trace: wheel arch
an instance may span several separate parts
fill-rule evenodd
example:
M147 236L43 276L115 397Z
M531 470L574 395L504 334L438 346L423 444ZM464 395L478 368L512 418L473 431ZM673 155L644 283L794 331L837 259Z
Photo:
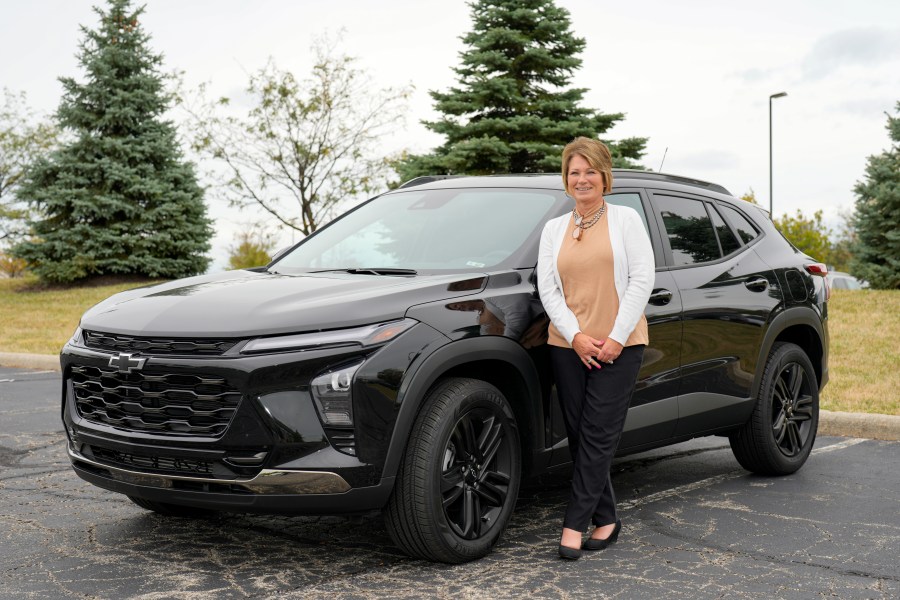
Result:
M485 381L497 387L506 398L516 416L522 448L523 472L527 472L536 438L543 429L543 422L540 380L529 354L516 342L507 338L497 336L465 339L453 342L441 347L423 361L413 374L403 380L399 393L400 408L388 449L382 477L395 477L409 438L411 429L422 407L424 398L438 380L448 377L468 377Z
M766 360L775 343L780 342L792 343L803 349L812 363L820 390L826 381L827 365L826 335L820 318L816 312L806 307L796 307L786 310L775 317L766 330L757 363L761 367L756 370L752 392L754 398L758 395L764 372Z

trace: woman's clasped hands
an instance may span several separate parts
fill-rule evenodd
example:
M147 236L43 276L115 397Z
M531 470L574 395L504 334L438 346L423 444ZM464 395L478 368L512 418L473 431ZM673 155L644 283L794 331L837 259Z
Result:
M622 351L623 346L618 342L612 339L600 340L589 336L579 331L573 339L572 346L582 361L589 369L594 368L601 368L601 364L612 364Z

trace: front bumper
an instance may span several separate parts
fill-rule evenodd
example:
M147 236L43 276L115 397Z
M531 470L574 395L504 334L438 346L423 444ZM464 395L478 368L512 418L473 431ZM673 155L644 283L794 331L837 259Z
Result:
M298 515L326 515L364 513L385 506L393 488L394 478L384 478L378 485L351 489L338 493L324 493L323 490L335 490L347 483L335 473L311 472L290 472L269 470L250 480L242 481L223 480L219 482L133 472L86 460L70 449L73 469L80 478L102 489L158 502L229 512Z
M273 494L342 494L352 488L339 474L325 471L300 471L269 469L263 469L251 479L226 479L204 478L152 473L129 470L98 462L83 455L70 443L68 449L68 455L75 468L105 476L113 481L151 487L171 489L182 483L203 484L208 487L219 486L226 486L236 493Z
M110 353L68 344L63 351L62 418L68 438L68 452L74 469L81 478L104 489L159 502L228 511L328 514L363 512L383 507L392 491L393 473L384 473L384 461L398 411L397 392L404 373L421 350L440 337L429 327L416 327L382 348L362 352L336 349L249 356L217 357L172 357L150 356L141 368L141 378L109 382ZM133 391L127 398L114 400L110 407L148 406L152 414L159 381L172 381L190 376L203 379L216 378L241 395L222 433L139 430L132 427L133 412L116 419L100 419L82 410L86 388L95 397L120 394L125 387ZM309 393L309 381L325 369L364 357L353 386L356 426L349 435L355 445L349 453L322 424ZM132 394L135 389L156 389L145 400Z

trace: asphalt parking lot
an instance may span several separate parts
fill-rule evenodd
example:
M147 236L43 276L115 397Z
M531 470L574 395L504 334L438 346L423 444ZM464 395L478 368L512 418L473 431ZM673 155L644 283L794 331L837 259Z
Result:
M0 368L0 598L376 598L590 598L900 598L900 443L836 437L820 438L807 465L792 477L768 478L753 476L738 467L724 438L707 438L617 460L613 471L624 527L618 545L575 562L560 562L555 551L568 487L566 475L547 477L524 487L513 521L496 550L486 559L459 566L436 565L409 559L392 546L378 515L352 519L225 515L201 521L165 519L137 508L124 497L95 488L77 478L67 464L58 407L59 373Z

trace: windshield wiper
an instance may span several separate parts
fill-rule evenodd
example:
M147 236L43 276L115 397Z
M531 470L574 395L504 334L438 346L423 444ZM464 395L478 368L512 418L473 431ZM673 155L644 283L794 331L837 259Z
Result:
M346 269L330 269L314 271L310 273L343 272L354 274L362 274L381 275L400 276L417 275L417 271L411 269L389 268L348 268Z

